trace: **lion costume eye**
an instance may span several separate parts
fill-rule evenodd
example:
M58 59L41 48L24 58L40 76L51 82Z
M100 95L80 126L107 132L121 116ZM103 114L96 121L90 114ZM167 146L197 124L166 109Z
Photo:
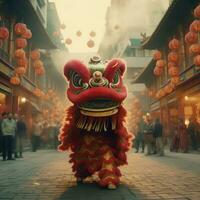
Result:
M71 80L74 87L83 87L84 85L82 79L78 73L74 72L73 72Z

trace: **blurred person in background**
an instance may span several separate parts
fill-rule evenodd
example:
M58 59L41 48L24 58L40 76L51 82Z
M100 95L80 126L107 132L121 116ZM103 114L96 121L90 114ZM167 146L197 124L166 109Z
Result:
M197 137L198 139L197 135L198 137L198 125L195 119L194 118L190 118L189 121L189 122L188 126L187 131L190 137L192 149L195 150L199 149L198 148L198 144L197 141L198 143Z
M16 122L13 118L13 117L12 113L8 113L7 117L2 120L1 124L1 128L3 136L3 161L8 160L14 160L14 158L12 158L13 147L14 141L16 130Z
M3 154L3 135L1 126L3 119L5 119L7 117L7 113L5 112L4 111L1 115L0 124L0 156L4 155Z
M13 142L13 146L12 144L13 148L12 153L14 154L14 158L17 158L16 149L16 142L17 144L16 135L16 131L15 134ZM17 124L18 120L18 114L16 113L12 113L13 120L15 120L16 124ZM16 130L17 132L17 129ZM17 126L17 125L16 125L16 126Z
M24 120L24 116L21 116L17 122L16 138L16 158L23 158L23 154L22 156L24 144L24 140L26 136L26 133L27 129L26 124Z

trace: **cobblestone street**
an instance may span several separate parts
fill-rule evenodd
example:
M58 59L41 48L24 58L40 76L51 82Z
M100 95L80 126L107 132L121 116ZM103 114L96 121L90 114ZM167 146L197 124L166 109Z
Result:
M0 199L29 200L37 199L46 200L56 199L61 200L111 200L131 200L133 199L138 200L147 199L156 200L161 199L200 200L200 163L199 154L187 154L169 153L169 151L165 157L160 157L154 156L148 157L141 154L129 153L129 165L122 168L123 177L122 178L122 183L118 189L111 191L99 188L96 184L82 184L76 185L75 180L72 175L70 166L67 161L68 159L66 154L60 153L53 151L44 151L42 150L35 153L28 152L24 154L25 158L14 161L0 162Z

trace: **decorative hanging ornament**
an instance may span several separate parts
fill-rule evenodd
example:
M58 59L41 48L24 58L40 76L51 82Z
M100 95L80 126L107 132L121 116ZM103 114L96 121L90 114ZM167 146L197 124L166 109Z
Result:
M17 66L27 68L28 64L28 60L24 57L25 58L19 58L16 60Z
M93 48L95 45L94 41L90 39L87 43L87 45L89 48Z
M66 44L68 45L72 44L72 40L69 38L68 37L65 41Z
M18 75L23 76L26 72L26 68L22 67L17 67L15 70L15 71Z
M191 23L190 27L190 31L198 33L199 31L200 33L200 20L195 20Z
M168 61L171 62L178 63L179 56L178 55L176 52L170 52L168 55Z
M172 77L177 77L179 74L179 69L176 67L171 67L168 71L169 75Z
M160 68L164 68L165 64L165 61L161 59L162 60L157 60L156 65L156 67Z
M36 68L35 71L36 74L40 76L44 75L45 74L45 70L44 67L39 67L41 68Z
M200 66L200 55L198 55L194 57L194 63L196 66Z
M76 32L76 34L79 38L82 34L80 30Z
M172 50L177 50L179 48L180 44L179 40L178 40L174 38L175 39L172 39L169 43L169 49Z
M20 59L24 59L25 57L25 51L22 49L19 49L15 50L15 58Z
M14 30L17 35L22 35L26 32L27 26L26 28L26 24L22 23L19 23L15 24Z
M3 40L8 39L9 35L9 32L7 28L5 27L0 27L0 39Z
M23 38L18 38L15 40L16 48L24 49L22 48L25 48L27 45L27 40Z
M32 37L32 33L30 29L26 29L25 33L23 34L22 35L23 38L26 39L31 39Z
M96 36L96 32L92 31L91 30L90 35L91 37L95 37Z
M10 83L14 85L19 85L20 83L20 78L17 76L12 76L10 79Z
M33 63L33 67L36 69L44 67L43 66L43 62L40 60L35 60Z
M160 60L162 58L162 54L161 51L157 50L155 51L154 51L153 55L153 59L156 60Z
M189 31L185 36L185 42L188 44L192 44L197 42L198 40L198 34L191 31Z
M30 52L32 53L30 55L32 60L39 60L40 58L40 53L38 49L36 49Z
M189 48L189 53L192 54L200 54L200 44L198 43L194 44L192 44Z

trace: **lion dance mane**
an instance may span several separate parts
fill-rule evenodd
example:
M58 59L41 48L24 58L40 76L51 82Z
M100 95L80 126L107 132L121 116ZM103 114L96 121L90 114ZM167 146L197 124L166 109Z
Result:
M67 96L74 105L68 108L65 120L59 136L60 143L59 150L64 151L71 150L70 159L70 163L72 163L72 169L77 180L82 180L93 175L98 172L99 182L100 185L112 189L116 187L120 182L121 173L119 167L127 163L126 153L129 149L131 145L131 135L126 129L124 125L125 121L126 111L121 104L128 94L122 81L124 73L126 69L125 63L119 59L113 59L107 63L103 63L100 58L96 56L90 59L88 66L77 60L69 61L64 67L64 74L69 82L69 86L67 92Z

